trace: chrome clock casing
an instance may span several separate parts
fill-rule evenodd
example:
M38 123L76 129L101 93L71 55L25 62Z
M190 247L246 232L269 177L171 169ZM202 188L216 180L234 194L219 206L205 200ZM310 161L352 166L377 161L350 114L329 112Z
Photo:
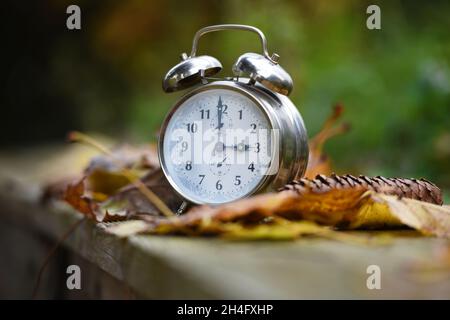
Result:
M173 115L184 102L191 97L201 92L213 89L223 89L236 91L246 96L255 102L257 106L261 108L268 119L272 129L278 129L279 134L277 140L273 144L275 151L272 155L272 166L278 165L278 170L276 170L276 174L264 176L256 187L248 193L242 195L242 198L259 193L276 190L295 178L301 177L306 169L309 154L307 139L307 133L301 116L296 107L287 96L273 92L263 86L258 84L248 83L248 79L241 79L238 81L218 81L203 85L197 87L182 97L173 107L165 119L162 126L158 146L158 150L161 168L170 184L178 194L190 202L198 204L210 204L190 197L175 183L167 169L166 162L163 151L165 134L168 124ZM271 172L275 168L271 168L267 171Z

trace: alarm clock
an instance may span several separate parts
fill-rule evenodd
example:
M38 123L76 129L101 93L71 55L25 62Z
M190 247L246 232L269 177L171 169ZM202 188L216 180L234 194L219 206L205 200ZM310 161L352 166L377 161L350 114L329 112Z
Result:
M181 57L182 61L169 70L162 82L163 90L168 93L187 89L191 90L176 102L164 121L159 136L158 152L162 171L173 188L187 203L216 205L230 202L263 192L276 190L292 180L302 176L307 166L308 152L307 134L302 117L296 107L288 97L292 90L293 84L291 77L279 64L279 55L275 54L269 55L265 36L260 30L252 26L232 24L207 26L195 34L190 55L183 53ZM233 76L221 78L212 78L222 69L222 65L216 58L205 55L196 56L199 39L205 34L223 30L236 30L249 31L257 34L262 46L262 54L246 53L240 56L232 67Z

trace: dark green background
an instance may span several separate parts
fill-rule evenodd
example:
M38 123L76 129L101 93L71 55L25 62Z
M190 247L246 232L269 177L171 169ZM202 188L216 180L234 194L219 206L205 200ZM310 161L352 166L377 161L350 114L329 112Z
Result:
M161 81L166 71L179 60L179 53L190 50L193 33L203 26L221 23L239 23L257 26L267 35L270 52L275 51L281 55L280 63L293 77L295 87L291 97L303 114L310 136L317 132L335 102L342 102L346 108L344 119L352 124L351 132L329 142L326 147L339 172L362 173L372 175L426 177L445 187L450 188L450 1L268 1L138 1L66 1L58 0L36 1L8 1L2 7L1 56L3 66L1 95L2 121L0 140L2 148L43 144L63 140L67 131L75 129L90 132L98 132L136 143L155 139L163 117L181 94L164 94L161 89ZM261 50L255 35L236 32L210 34L200 41L200 52L218 57L224 66L223 75L231 75L231 65L241 53ZM69 31L66 27L66 6L77 3L82 9L82 31ZM382 30L367 30L366 25L366 8L370 3L381 6Z

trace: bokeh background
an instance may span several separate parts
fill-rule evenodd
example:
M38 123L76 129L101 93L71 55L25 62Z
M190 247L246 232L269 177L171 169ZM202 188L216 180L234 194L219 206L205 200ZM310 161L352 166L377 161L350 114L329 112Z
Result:
M97 132L133 143L155 140L164 116L182 93L166 94L161 90L161 81L166 71L179 61L179 53L190 51L193 34L203 26L221 23L239 23L257 26L267 35L270 52L275 51L281 55L280 63L293 77L295 87L291 97L303 115L310 137L316 133L336 102L341 102L345 107L344 119L352 124L351 132L328 142L326 148L338 172L362 173L372 175L427 177L448 190L450 186L450 39L450 1L345 1L305 0L224 1L214 0L192 1L145 1L141 0L83 1L48 0L16 1L3 1L0 56L2 63L0 104L1 108L0 145L3 151L64 141L67 132L74 129L89 132ZM242 53L251 51L260 52L260 46L255 35L239 32L223 32L205 36L200 43L200 52L218 57L224 66L221 75L230 75L232 62ZM71 4L80 5L82 13L82 30L72 32L66 28L66 7ZM367 30L366 24L368 4L378 4L381 8L382 30Z

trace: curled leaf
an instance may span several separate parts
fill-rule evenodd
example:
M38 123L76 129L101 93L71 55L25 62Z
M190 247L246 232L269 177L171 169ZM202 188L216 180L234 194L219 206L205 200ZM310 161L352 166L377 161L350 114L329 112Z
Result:
M313 179L317 174L323 174L328 175L332 173L331 162L328 156L323 151L323 147L326 141L335 136L346 132L350 129L350 125L348 123L344 123L336 127L336 123L340 118L345 108L340 104L336 104L333 108L332 114L328 117L319 133L309 140L309 154L308 165L304 177Z
M450 206L441 206L417 200L405 198L400 199L392 196L381 194L373 194L372 197L374 201L384 204L387 208L391 215L395 216L403 224L420 231L424 234L429 235L433 235L445 238L450 238Z
M75 209L89 218L93 219L98 222L119 221L127 219L127 212L119 204L109 200L103 203L97 202L86 194L85 187L85 178L84 178L75 183L68 184L65 190L63 198L65 201Z
M64 193L63 199L75 209L81 213L85 214L90 218L96 219L97 217L96 213L98 210L98 204L96 203L90 198L85 195L85 178L84 178L75 183L68 184L66 189Z
M217 207L203 206L197 207L180 217L155 221L152 230L156 233L180 233L184 234L221 233L227 233L219 230L225 228L220 224L238 223L245 227L259 226L263 224L267 226L261 229L253 229L260 232L270 230L271 225L266 223L271 220L281 218L291 221L309 221L342 229L378 229L406 227L413 228L427 235L450 238L450 208L408 198L401 198L365 190L361 188L334 189L321 193L310 192L300 195L292 191L261 195Z
M84 173L88 178L89 188L94 194L103 195L107 197L114 194L123 187L130 184L129 171L135 176L141 178L150 171L159 170L159 164L156 152L153 146L133 147L126 145L122 145L113 149L110 154L104 154L93 157Z

